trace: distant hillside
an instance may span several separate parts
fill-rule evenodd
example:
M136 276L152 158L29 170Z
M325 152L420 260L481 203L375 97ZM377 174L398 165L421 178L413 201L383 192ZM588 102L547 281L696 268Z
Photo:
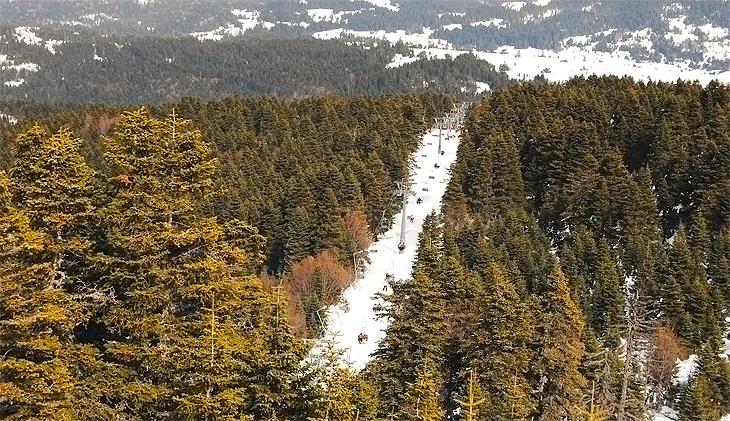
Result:
M253 39L234 39L226 41L200 41L193 38L113 37L75 40L57 45L49 52L47 39L33 43L16 42L12 44L12 57L1 55L0 86L0 100L29 99L48 102L101 103L156 103L175 100L187 96L211 98L236 94L299 96L330 93L369 93L435 91L463 97L473 96L489 87L501 86L509 82L509 77L487 62L470 55L419 60L399 66L389 66L394 56L406 57L412 53L404 46L372 41L355 45L341 42L309 39L275 40ZM39 38L35 33L28 30L24 35Z
M365 36L376 31L427 34L426 38L448 42L456 48L475 48L485 51L506 45L556 50L571 45L581 44L588 51L629 51L634 58L659 62L688 61L697 67L713 70L730 70L727 54L730 47L730 7L726 1L621 0L606 2L583 0L486 1L460 0L345 1L341 0L236 2L228 0L179 2L170 0L75 0L65 1L62 8L56 1L46 0L34 1L31 6L27 1L0 0L3 13L0 24L39 27L60 32L60 41L73 34L178 36L193 35L200 38L219 40L232 37L283 38L309 37L325 31L341 29L343 35Z
M349 93L434 90L467 99L506 83L508 78L495 72L497 67L512 78L563 81L575 75L627 75L644 80L697 80L706 85L710 80L730 81L730 7L721 1L642 1L634 0L603 2L555 0L514 1L432 0L313 1L211 2L70 0L62 5L46 0L36 2L0 0L0 98L48 101L160 102L190 95L208 97L235 94L309 95L332 92ZM345 42L320 43L312 38ZM473 56L453 58L471 52Z

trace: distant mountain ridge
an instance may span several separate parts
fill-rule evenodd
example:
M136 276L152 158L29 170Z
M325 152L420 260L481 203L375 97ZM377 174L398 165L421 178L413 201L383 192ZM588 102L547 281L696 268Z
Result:
M398 2L387 0L324 0L236 2L228 0L179 2L170 0L133 0L116 1L76 0L64 1L62 8L57 1L0 0L3 12L0 24L5 26L4 36L11 35L9 25L39 27L49 31L88 33L168 36L176 37L189 35L207 39L221 39L240 36L255 37L309 37L321 32L342 29L343 37L361 31L424 33L427 28L431 38L445 41L457 48L472 47L485 52L507 44L519 48L561 49L568 43L599 51L629 51L634 58L659 62L687 61L707 70L730 70L727 54L730 49L730 4L726 1L619 0L604 2L584 0L478 1L472 0L402 0Z
M58 75L58 60L73 61L69 68L104 74L121 72L114 59L124 56L128 62L153 60L171 73L145 82L150 96L131 95L125 101L161 99L183 95L230 93L255 93L296 95L333 91L406 90L433 89L471 96L495 87L495 77L480 77L484 70L472 69L445 88L439 78L422 70L389 70L425 59L443 60L472 52L478 67L494 66L516 79L566 80L576 75L607 74L627 75L644 80L699 80L703 85L711 80L730 81L730 3L726 1L663 1L621 0L602 2L583 0L483 1L467 0L351 0L249 1L241 3L229 0L180 2L169 0L68 0L61 5L55 1L0 0L0 99L19 98L42 91L41 100L63 100L70 75ZM317 63L343 74L334 78L362 80L355 68L367 67L368 72L405 73L400 76L384 76L356 88L352 83L316 84L301 89L284 87L264 73L272 84L261 83L248 69L243 81L224 81L248 61L200 58L183 60L192 49L206 53L221 48L190 44L191 38L207 42L287 41L291 45L311 38L344 40L347 45L369 50L366 66L360 60L338 60L354 53L334 50ZM149 50L150 39L164 39L165 51L118 54L114 50L141 43ZM173 90L156 88L176 79L177 74L183 74ZM226 74L207 75L200 67L216 67ZM28 83L44 77L43 89L28 87ZM235 48L223 47L225 54L240 55ZM270 61L281 62L273 49ZM387 41L396 48L381 51ZM433 69L435 63L419 64ZM125 85L115 80L108 85ZM221 91L220 83L230 87Z

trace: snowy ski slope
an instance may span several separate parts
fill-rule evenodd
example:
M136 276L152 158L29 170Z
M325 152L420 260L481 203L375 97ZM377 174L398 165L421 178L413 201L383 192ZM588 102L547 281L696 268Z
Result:
M440 202L449 179L449 169L456 156L458 141L457 134L453 131L442 130L441 145L443 155L438 154L439 129L435 128L422 137L421 144L414 158L414 165L411 170L411 185L410 189L413 194L408 196L406 214L413 217L413 222L407 221L405 229L406 248L401 255L397 248L401 232L401 212L394 216L393 228L380 237L368 250L371 263L365 268L364 276L344 292L346 305L329 307L327 311L328 329L325 339L335 337L336 348L343 350L343 357L355 371L361 370L377 347L378 343L385 335L386 322L382 320L375 320L373 306L376 302L375 293L384 291L386 274L393 274L396 282L402 279L410 277L417 246L417 242L423 220L432 211L440 212ZM368 334L368 340L361 343L357 342L359 333ZM312 354L316 354L324 344L320 343L313 348ZM417 204L417 198L422 199L422 204ZM394 200L403 200L396 196Z

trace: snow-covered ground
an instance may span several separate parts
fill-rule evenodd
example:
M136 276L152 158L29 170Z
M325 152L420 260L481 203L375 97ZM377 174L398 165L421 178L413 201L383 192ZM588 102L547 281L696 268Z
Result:
M449 179L449 167L455 158L458 145L458 139L453 130L448 137L446 129L442 131L441 147L445 154L438 155L439 129L434 129L423 137L421 145L414 158L415 163L411 172L411 190L415 195L409 195L405 215L413 217L413 222L407 222L405 227L406 249L402 254L397 251L401 232L401 212L394 216L394 226L368 249L371 262L365 269L364 276L344 293L346 305L330 307L327 312L329 333L325 339L334 335L337 348L343 350L343 357L354 370L361 370L377 347L378 343L385 335L386 322L382 320L375 320L373 306L376 302L375 296L377 292L389 291L385 278L387 274L393 274L396 282L411 276L411 271L417 247L417 241L423 219L434 210L440 213L440 202ZM361 343L357 342L360 332L369 336L368 340ZM321 345L314 347L312 353L317 354ZM422 200L422 204L416 204L418 197Z

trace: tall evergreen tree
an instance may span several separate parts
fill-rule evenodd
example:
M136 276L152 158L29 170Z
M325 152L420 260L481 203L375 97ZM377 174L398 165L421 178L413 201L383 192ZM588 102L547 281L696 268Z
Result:
M367 368L369 376L378 387L381 406L380 415L385 416L394 408L404 408L407 384L415 382L419 368L427 360L435 366L433 374L440 373L444 353L446 325L444 311L444 297L438 282L420 271L415 271L411 279L392 285L392 294L381 296L384 301L383 305L376 305L375 309L378 317L387 319L389 323L385 338L379 342L378 349L373 353L374 358Z
M534 321L528 305L517 292L506 271L494 262L487 272L482 274L485 290L482 309L479 313L478 325L471 336L464 341L466 365L473 368L487 404L481 409L482 418L499 420L524 419L530 414L533 404L530 394L530 387L525 377L529 369L530 356L529 343L534 334Z
M15 419L40 420L45 419L72 420L79 414L91 418L113 418L113 411L99 403L98 393L79 386L80 377L89 373L96 360L95 348L75 343L76 328L88 322L89 316L100 304L95 298L96 289L88 283L89 230L94 210L92 192L94 174L80 154L81 141L65 128L52 135L36 125L18 137L15 164L11 169L10 177L0 173L0 254L0 351L4 356L0 361L0 389L3 403L0 416Z
M540 420L549 421L577 418L581 404L581 389L583 385L583 378L578 369L585 349L581 340L583 330L583 316L571 297L565 277L558 263L555 262L547 280L547 288L542 298L542 313L537 326L537 348L532 370L534 395L537 405L535 417Z
M174 113L164 119L155 119L143 109L123 114L112 135L106 138L108 166L119 171L116 181L123 180L104 211L105 237L97 263L103 270L98 283L115 291L115 301L101 312L96 321L117 339L104 345L105 358L126 370L127 381L119 387L118 398L127 403L126 410L132 417L164 419L233 418L247 406L246 373L256 354L258 339L246 326L256 327L262 323L258 314L263 298L259 281L249 275L261 265L263 240L253 228L234 220L223 223L203 211L205 202L209 200L217 164L210 147L188 121L179 119Z

